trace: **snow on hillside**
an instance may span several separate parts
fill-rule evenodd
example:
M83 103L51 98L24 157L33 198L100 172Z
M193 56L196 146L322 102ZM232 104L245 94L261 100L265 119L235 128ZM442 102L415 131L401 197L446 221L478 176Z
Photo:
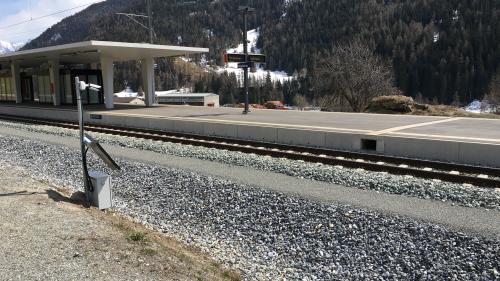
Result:
M257 41L260 34L259 30L257 29L252 29L254 30L249 30L247 34L247 38L249 42L248 45L248 49L250 53L260 54L261 50L257 48ZM239 44L237 48L228 49L226 53L243 53L244 51L244 47L242 42L241 44Z
M275 82L279 81L281 82L292 79L293 77L288 75L285 71L267 71L261 68L257 68L255 73L249 71L249 76L250 80L265 80L269 72L271 80ZM244 77L244 73L243 69L240 69L236 66L232 67L231 65L227 67L221 67L216 70L220 73L226 72L229 74L234 73L240 84L242 84Z
M25 43L13 43L5 41L0 40L0 54L4 54L14 52L20 49L24 44Z
M286 80L290 80L292 77L287 74L286 72L282 71L268 71L264 69L264 65L257 65L255 73L250 72L249 74L250 80L262 80L266 79L268 72L269 72L272 81L276 82L278 81L282 82ZM226 72L231 73L235 73L236 77L241 84L243 84L244 70L237 67L237 63L228 63L225 67L221 67L217 68L217 72L221 73ZM248 35L247 37L249 42L248 49L250 53L261 54L261 50L257 48L257 41L260 34L258 29L248 30ZM236 48L227 49L227 53L244 53L244 48L243 44L239 44Z
M294 76L289 76L286 72L282 71L271 71L265 70L265 64L257 64L256 67L255 72L250 72L249 75L250 81L261 80L265 80L269 72L272 81L275 82L279 81L283 82L287 80L291 80ZM211 69L215 69L219 73L227 72L228 74L234 73L236 76L238 81L242 86L244 78L244 73L243 69L238 68L238 63L229 63L223 67L208 67ZM260 34L258 29L254 29L248 31L247 37L249 42L248 47L249 53L261 54L261 50L257 46L257 42ZM242 43L235 48L227 49L226 53L244 53L244 47ZM206 66L208 62L204 54L201 59L201 64ZM190 62L193 60L188 57L180 57L180 59L186 62Z

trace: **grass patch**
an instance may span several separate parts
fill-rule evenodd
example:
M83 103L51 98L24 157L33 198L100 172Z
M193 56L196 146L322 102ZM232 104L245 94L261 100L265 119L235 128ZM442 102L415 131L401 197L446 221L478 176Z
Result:
M127 233L125 238L129 241L134 242L145 242L146 240L146 234L143 232L137 231L133 231Z
M155 249L149 248L144 248L142 249L141 250L141 254L147 256L152 256L157 254L157 251Z
M228 270L224 270L223 273L223 277L224 277L230 280L237 281L243 280L240 274L234 271Z

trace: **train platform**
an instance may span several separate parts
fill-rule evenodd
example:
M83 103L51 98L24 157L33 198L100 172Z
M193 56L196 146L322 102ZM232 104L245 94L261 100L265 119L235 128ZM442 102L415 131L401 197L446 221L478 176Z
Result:
M161 130L167 131L250 140L351 151L369 152L404 157L408 157L476 165L500 167L500 119L491 119L456 117L447 117L346 113L265 110L254 109L250 114L244 116L239 108L216 108L164 105L149 107L134 105L116 104L114 109L107 110L100 106L88 106L85 119L90 123ZM36 105L0 104L0 114L72 121L77 120L76 107L59 107Z

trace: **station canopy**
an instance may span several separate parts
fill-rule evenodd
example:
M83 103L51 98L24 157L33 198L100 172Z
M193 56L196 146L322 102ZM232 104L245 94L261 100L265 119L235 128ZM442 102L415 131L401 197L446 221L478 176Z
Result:
M50 60L57 60L62 64L84 64L100 62L103 57L108 58L114 61L121 61L138 60L146 58L172 57L204 53L208 52L208 48L203 48L176 46L150 44L144 43L131 43L103 41L87 41L81 42L21 51L0 55L0 64L6 64L14 62L22 66L28 66L37 65Z

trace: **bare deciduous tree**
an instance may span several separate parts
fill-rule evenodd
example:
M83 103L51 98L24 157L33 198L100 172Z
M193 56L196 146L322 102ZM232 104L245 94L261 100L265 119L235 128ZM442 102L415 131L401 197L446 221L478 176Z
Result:
M322 90L325 95L333 95L331 101L341 104L346 102L351 107L352 111L359 112L363 111L369 102L375 97L385 95L393 95L401 93L393 84L393 71L381 58L374 54L372 50L364 44L358 41L354 41L349 43L334 46L330 51L324 53L317 66L315 83L318 89Z
M489 86L488 90L488 94L484 97L484 99L489 105L491 110L495 113L500 113L500 68L492 79Z
M308 102L305 96L301 95L296 95L293 99L294 104L301 110L308 106Z
M334 95L324 95L322 96L321 96L315 100L315 105L321 108L322 111L349 112L353 111L352 110L349 104L343 99L338 96Z
M462 105L461 100L460 102L460 97L458 93L459 92L455 92L454 96L453 94L453 99L451 105L457 107L461 107Z

